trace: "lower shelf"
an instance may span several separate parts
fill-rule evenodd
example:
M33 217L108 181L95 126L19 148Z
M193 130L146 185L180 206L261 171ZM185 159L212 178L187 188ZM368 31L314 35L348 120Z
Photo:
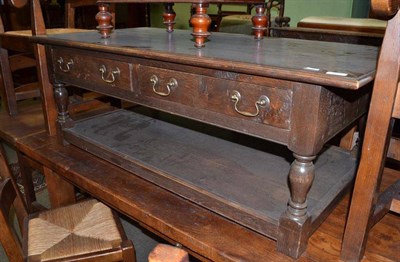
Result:
M292 160L291 153L285 147L264 141L255 148L247 145L242 141L234 142L219 138L130 111L119 110L76 122L74 127L64 130L65 139L72 144L96 155L180 196L253 230L272 238L276 238L280 215L285 211L289 197L287 177ZM319 224L322 217L326 215L324 211L334 202L352 179L355 171L356 161L350 154L336 147L331 146L323 151L315 162L316 176L308 197L309 210L314 224Z

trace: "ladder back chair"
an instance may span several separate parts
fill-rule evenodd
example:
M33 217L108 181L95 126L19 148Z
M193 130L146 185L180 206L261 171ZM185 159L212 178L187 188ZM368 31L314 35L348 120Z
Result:
M49 75L47 65L45 47L39 44L34 44L34 51L37 64L38 73L38 77L40 84L41 92L43 103L43 112L45 120L45 127L49 135L56 135L56 124L57 114L52 85L49 80ZM51 34L52 29L46 30L41 4L39 0L31 0L31 17L32 35L44 35ZM75 103L71 103L68 108L71 113L88 110L105 105L102 101L95 99L90 99L90 101L86 101ZM82 1L76 0L69 0L66 4L66 14L70 15L74 14L73 9L81 6L90 5L96 2L91 0ZM64 33L83 29L67 28L65 29L61 29L57 32ZM115 16L115 6L113 3L110 7L110 11L114 20ZM73 24L72 20L67 18L67 26L72 26ZM115 105L119 106L117 100L111 107ZM18 0L21 1L28 1L26 0ZM70 107L75 105L75 108ZM112 104L115 101L111 101Z
M0 154L0 170L2 179L0 181L0 240L10 261L58 261L62 260L75 261L135 261L135 252L132 242L127 238L117 215L108 207L94 199L86 200L72 205L50 210L29 214L19 192L16 187L3 154ZM10 210L14 206L21 231L22 240L20 240L10 218ZM0 153L5 152L0 147Z
M18 114L17 101L23 100L31 98L40 97L40 81L36 76L36 61L34 55L33 45L29 42L29 38L32 34L31 30L18 30L6 31L5 24L0 20L0 50L1 72L2 78L1 85L2 95L6 110L12 115ZM96 5L96 0L86 0L82 1L74 0L67 0L65 4L65 28L45 29L43 22L43 29L46 34L66 33L81 30L75 28L75 9L87 6ZM26 70L31 69L29 72L35 77L28 77L31 81L22 84L16 85L13 76L16 71ZM9 10L24 7L28 4L28 0L10 0L5 4ZM115 20L114 4L111 8L113 19ZM24 74L22 78L28 78ZM4 17L2 20L6 20Z
M8 142L13 148L15 145L15 141L20 138L45 129L44 120L40 101L24 103L22 104L18 101L41 96L40 91L40 82L37 76L38 72L33 46L28 39L32 34L31 28L24 30L20 25L25 25L27 22L19 22L16 18L22 19L24 17L19 17L15 15L23 8L28 7L28 0L17 0L15 1L3 1L6 8L2 14L0 21L0 67L1 71L0 88L5 110L11 117L5 121L13 121L3 130L6 135L1 131L1 140ZM22 161L23 159L30 160L17 152L18 162L21 172L25 192L24 196L29 212L41 207L37 205L32 178L32 171L37 170L43 173L43 165L34 161ZM82 6L91 5L95 4L95 1L88 1L66 0L66 6L67 20L74 20L68 18L74 16L74 10ZM94 100L92 103L75 103L75 110L78 111L100 103ZM57 33L62 33L79 30L72 28L62 28L60 29L50 29L45 31L50 34ZM7 11L12 12L14 19L9 19L6 17ZM2 23L2 21L9 21L12 20L19 25ZM26 127L23 133L17 129ZM22 84L15 87L17 81L22 82ZM71 27L75 24L70 22L66 24ZM15 30L5 31L6 28L11 29L21 29ZM4 116L2 121L7 118ZM38 121L33 123L34 119Z
M400 11L400 0L371 0L371 7L373 12L383 18L389 19L385 34L377 67L377 71L374 85L362 148L361 157L356 179L342 245L341 259L345 261L359 261L363 256L367 240L369 229L389 211L400 212L400 179L398 179L384 191L380 193L380 182L391 138L394 120L400 118L400 82ZM390 149L399 151L398 144L393 143ZM389 152L389 156L394 157L399 154Z
M1 44L0 53L1 75L1 82L0 80L3 101L5 108L10 115L14 115L18 113L17 105L17 101L36 97L40 97L39 84L36 77L34 69L36 65L36 62L33 55L33 50L32 46L24 35L29 30L6 31L6 25L5 21L10 20L5 17L6 13L2 13L2 16L0 20L0 38ZM13 76L19 72L21 73L20 77L25 79L25 82L18 84L14 82ZM13 6L3 2L2 8L6 9L6 12L12 10ZM23 7L18 5L15 7ZM16 32L23 32L21 34ZM28 78L26 73L30 76Z

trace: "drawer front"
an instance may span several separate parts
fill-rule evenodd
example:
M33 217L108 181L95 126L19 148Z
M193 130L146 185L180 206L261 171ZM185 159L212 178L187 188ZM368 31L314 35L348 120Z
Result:
M129 63L84 55L65 49L53 49L52 56L55 76L58 80L84 87L89 87L94 90L98 87L107 88L115 88L132 91L132 87L130 73L131 72Z
M290 119L292 100L292 88L279 87L279 81L276 86L272 85L259 85L242 82L206 77L200 91L202 93L199 106L208 110L234 117L265 124L285 129L288 129L290 125ZM286 87L289 85L285 83Z
M201 76L193 74L170 70L148 66L138 65L137 68L139 83L139 91L141 95L153 98L157 98L166 101L175 102L184 105L195 107L196 102L198 99L198 88L201 82Z
M292 91L288 83L283 84L286 87L274 87L271 81L271 86L267 86L205 76L153 67L138 65L137 67L140 95L153 98L167 102L174 102L178 106L183 105L211 112L222 114L228 117L240 118L250 121L269 125L285 129L289 129L292 97ZM279 86L280 81L274 81L274 83Z

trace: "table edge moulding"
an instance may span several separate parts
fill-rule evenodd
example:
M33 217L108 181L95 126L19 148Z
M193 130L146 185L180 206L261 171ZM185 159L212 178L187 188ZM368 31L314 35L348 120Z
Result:
M378 47L291 39L265 38L261 41L241 35L214 32L206 46L200 49L193 47L189 30L175 30L173 34L165 33L163 29L149 28L117 29L109 38L100 39L95 31L85 33L84 38L80 33L49 36L34 36L31 41L45 46L50 79L54 86L54 93L58 110L59 142L71 144L96 155L178 196L264 236L277 240L277 249L290 257L298 258L305 249L309 237L328 215L353 179L357 161L351 153L340 148L324 145L332 138L353 124L366 113L378 52ZM76 121L69 117L66 85L73 85L138 104L134 111L119 110ZM140 108L151 108L182 117L181 122L196 120L185 126L156 117L152 114L144 115ZM199 124L198 120L214 131L209 133L190 128ZM216 133L230 131L229 138L219 137Z

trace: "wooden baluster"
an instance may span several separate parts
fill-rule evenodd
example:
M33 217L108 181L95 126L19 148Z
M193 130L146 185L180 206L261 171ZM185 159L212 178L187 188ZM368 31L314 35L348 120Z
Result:
M163 22L165 26L166 24L167 29L166 29L168 33L170 33L174 31L174 27L176 14L173 8L174 3L167 3L163 6L165 6L165 9L163 15Z
M99 3L98 8L99 6L99 12L97 13L95 18L98 23L98 26L96 27L101 35L102 38L109 38L112 30L113 29L112 20L112 15L109 11L109 9L110 5L106 3Z
M207 31L211 23L211 19L207 14L207 7L210 5L202 3L204 4L198 4L194 5L195 10L195 14L191 16L190 22L193 28L193 30L192 34L195 39L195 47L199 48L203 47L206 40L210 35L211 34Z
M255 39L260 40L264 38L265 31L267 30L268 23L268 19L266 15L265 14L265 9L264 5L259 5L257 6L256 7L256 13L252 18L253 27L252 27L254 35L255 35Z
M307 241L310 233L311 217L308 216L307 209L307 195L311 187L314 178L315 172L313 161L317 156L302 156L295 154L293 154L295 158L291 166L289 174L290 193L291 195L286 212L281 217L279 223L279 228L277 246L278 251L282 252L294 258L298 258L305 250L307 245Z

